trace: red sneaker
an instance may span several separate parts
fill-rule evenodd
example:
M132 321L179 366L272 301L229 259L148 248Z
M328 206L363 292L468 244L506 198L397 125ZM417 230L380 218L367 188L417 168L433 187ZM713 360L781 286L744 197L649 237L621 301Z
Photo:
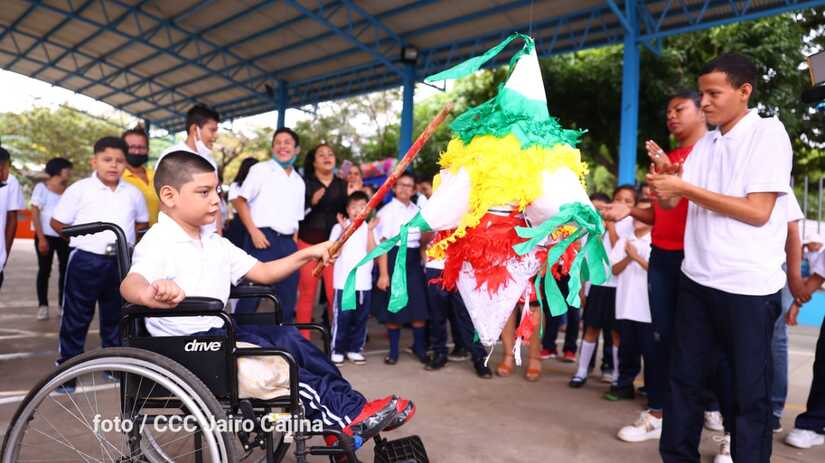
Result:
M341 431L355 438L356 448L386 428L398 416L398 404L399 400L396 396L392 395L381 399L371 401L365 404L360 414L349 424Z
M397 415L384 429L384 431L391 431L400 427L413 418L416 410L415 404L411 400L400 398L397 399Z
M575 363L576 361L576 354L570 351L566 351L565 353L564 351L563 358L560 360L564 363Z
M558 357L557 356L557 352L554 350L546 349L542 349L540 353L540 359L545 360Z

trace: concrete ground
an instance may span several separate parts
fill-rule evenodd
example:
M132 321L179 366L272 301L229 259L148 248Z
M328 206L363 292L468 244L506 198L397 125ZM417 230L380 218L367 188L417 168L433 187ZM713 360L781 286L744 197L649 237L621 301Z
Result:
M619 428L634 421L644 406L644 400L609 402L600 398L607 388L593 377L583 389L575 390L566 387L575 365L549 360L544 362L543 375L538 383L527 383L518 371L511 377L485 380L475 377L470 362L452 363L439 372L427 372L411 356L403 355L395 367L383 365L386 343L381 326L371 324L366 366L344 365L342 371L355 387L369 397L381 397L391 392L415 399L418 411L414 420L388 437L420 434L432 462L515 462L519 461L638 462L658 461L657 441L629 445L614 437ZM28 240L17 240L5 270L5 282L0 293L0 434L4 433L22 395L52 369L57 353L58 320L53 311L50 321L40 322L34 318L37 304L34 287L36 264L33 243ZM793 327L790 336L790 387L783 432L774 436L774 462L825 462L825 446L804 451L789 447L781 441L793 424L793 418L803 411L809 388L817 330L810 327ZM701 449L703 462L711 462L719 445L712 439L719 434L704 432ZM90 350L99 345L95 320L87 346ZM358 453L364 462L373 460L370 444ZM53 274L51 301L56 301L56 278ZM491 367L498 363L500 347L490 360ZM401 345L411 344L408 332Z

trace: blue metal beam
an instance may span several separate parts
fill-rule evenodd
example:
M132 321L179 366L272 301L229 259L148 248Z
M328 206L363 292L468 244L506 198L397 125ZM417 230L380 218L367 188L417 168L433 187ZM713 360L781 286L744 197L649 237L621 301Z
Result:
M275 0L265 0L262 2L254 5L218 22L189 33L181 40L169 46L169 50L181 50L198 38L206 31L223 27L248 14L254 13L262 8L270 6L275 3ZM159 71L129 85L126 89L138 88L149 81L155 80L166 74L176 71L190 64L185 61L172 67ZM209 64L217 55L233 48L233 44L229 43L213 49L203 54L199 59ZM162 55L166 51L157 51L124 66L126 68L135 68L152 60ZM160 23L158 26L144 35L151 37L165 26ZM183 87L200 79L200 77L197 77L176 85L179 87ZM225 67L217 71L222 75L226 75L231 67ZM232 69L243 67L244 63L233 63ZM108 94L101 97L106 98L113 94ZM257 62L253 58L250 62Z
M367 53L380 62L400 75L402 75L402 70L376 49L360 41L352 32L351 22L349 30L347 31L341 29L326 18L308 9L296 0L286 0L293 8L305 15L310 17L321 24L328 29L334 32L342 38L363 51Z
M82 16L77 16L72 19L74 19L95 27L102 28L111 33L123 37L132 42L139 43L153 50L169 53L169 50L159 46L140 36L132 36L110 25ZM152 21L161 23L179 33L188 34L188 32L171 23L166 19L139 10L134 13L145 17ZM232 82L232 79L218 73L213 69L202 63L195 62L190 60L192 65L204 71L208 74ZM47 3L40 3L41 7L62 15L71 15L71 12ZM237 82L237 85L249 91L253 94L258 94L263 98L267 97L258 89ZM198 39L210 47L216 47L218 46L202 37ZM123 8L128 8L130 5L122 3L120 0L107 0L119 5ZM245 61L240 57L231 52L232 57L240 61ZM169 54L176 59L184 59L174 54ZM263 72L265 72L256 65L250 64Z
M66 24L80 15L87 9L94 4L95 0L88 0L76 10L68 14L47 32L39 37L29 47L13 60L7 64L8 68L12 68L24 57L28 57L33 50L51 38L53 34L63 28ZM44 48L44 52L49 59L48 52ZM35 4L40 4L40 2L35 2Z
M277 108L278 114L277 127L281 128L285 127L285 121L286 111L288 107L288 83L283 80L279 81L278 89Z
M403 82L402 105L398 150L398 157L402 158L412 144L413 124L413 116L414 94L416 78L415 69L415 65L411 64L405 64L402 78Z
M71 53L81 49L87 44L101 35L104 31L103 29L99 29L71 47L67 49L62 53L45 65L42 66L29 76L32 78L38 78L38 76L52 65L59 62ZM115 27L119 26L123 21L129 17L134 10L140 8L150 0L141 0L140 2L132 6L117 18L111 22L112 26ZM61 86L66 79L65 77L57 81L54 85Z
M614 0L606 0L607 5L617 18L626 32L632 32L633 28L626 18L617 5ZM635 0L628 0L633 1Z
M625 14L629 24L634 27L625 36L624 41L621 113L620 148L618 163L618 184L635 184L636 160L637 152L640 66L640 52L638 46L638 14L636 1L625 1Z
M638 36L638 41L648 41L707 29L724 25L767 17L803 9L811 9L825 6L825 0L785 0L784 5L742 14L736 9L732 9L733 16L707 21L703 20L707 10L714 6L720 6L725 3L719 1L705 0L700 8L687 9L686 11L697 11L696 15L692 21L682 22L677 26L662 27L663 22L673 10L670 4L661 14L656 31Z
M37 5L32 4L19 16L7 27L0 34L0 43L5 38L8 33L15 29L35 10Z

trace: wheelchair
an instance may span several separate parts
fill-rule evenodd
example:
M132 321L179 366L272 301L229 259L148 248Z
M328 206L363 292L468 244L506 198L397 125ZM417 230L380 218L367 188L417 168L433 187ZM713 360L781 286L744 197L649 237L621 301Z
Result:
M277 299L269 287L241 285L232 289L230 298L264 298L272 302L275 311L229 315L221 300L190 296L174 309L154 309L128 304L123 307L120 325L123 347L98 349L70 359L33 387L16 411L7 431L0 455L2 463L41 461L163 463L184 461L219 463L245 460L272 463L282 461L292 445L297 463L305 463L308 456L327 456L331 462L344 461L358 463L353 438L335 429L306 426L305 413L299 394L298 364L289 352L270 348L242 348L236 346L235 331L238 324L277 324L320 332L326 354L330 351L328 331L320 324L282 324ZM289 393L268 400L239 397L237 360L246 357L280 357L289 366ZM225 334L153 337L146 331L143 320L153 317L177 317L208 316L223 319ZM419 436L409 436L391 441L375 435L375 463L425 463L429 460ZM121 281L130 268L130 253L123 231L114 224L98 222L64 228L65 236L77 236L109 230L116 235L115 250ZM310 446L308 440L314 436L336 436L337 446Z

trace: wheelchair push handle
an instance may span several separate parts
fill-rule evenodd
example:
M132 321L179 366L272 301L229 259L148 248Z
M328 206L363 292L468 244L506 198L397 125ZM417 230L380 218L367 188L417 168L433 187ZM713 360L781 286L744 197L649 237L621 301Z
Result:
M67 237L74 237L83 235L99 233L105 231L112 231L115 235L115 252L118 264L118 268L121 281L126 275L131 265L128 244L125 234L121 228L116 224L105 222L94 222L90 223L80 224L63 227L62 234Z

